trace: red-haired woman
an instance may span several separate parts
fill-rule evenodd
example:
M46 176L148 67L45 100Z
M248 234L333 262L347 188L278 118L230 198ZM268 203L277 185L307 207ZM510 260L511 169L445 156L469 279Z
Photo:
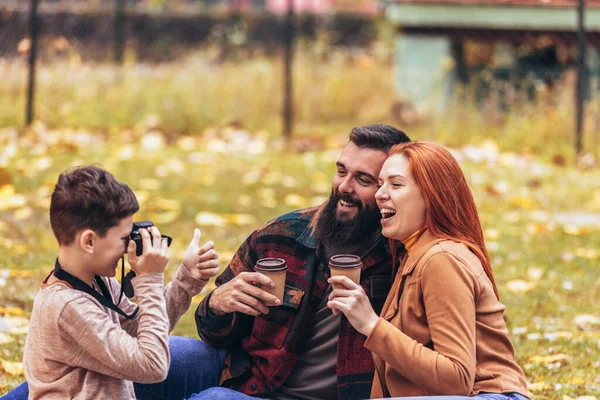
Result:
M473 197L460 167L452 155L442 147L428 142L410 142L393 148L381 171L376 199L382 215L382 234L393 241L402 241L406 250L400 255L398 272L380 317L373 310L362 288L345 277L331 277L329 282L343 284L345 289L333 289L327 305L336 312L343 312L356 330L369 337L364 345L373 352L376 371L371 398L417 396L456 399L466 396L484 399L525 399L528 395L524 374L515 361L514 352L503 317L504 305L500 303L483 237L482 229Z

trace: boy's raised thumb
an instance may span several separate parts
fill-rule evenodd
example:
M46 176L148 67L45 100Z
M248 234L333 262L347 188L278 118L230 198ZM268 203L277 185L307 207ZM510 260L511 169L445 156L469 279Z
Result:
M198 247L202 234L200 230L196 228L194 231L194 235L192 240L190 244L194 244Z

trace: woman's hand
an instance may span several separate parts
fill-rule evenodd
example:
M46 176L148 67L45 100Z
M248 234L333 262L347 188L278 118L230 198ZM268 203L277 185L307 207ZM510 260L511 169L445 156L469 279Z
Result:
M373 309L367 296L362 287L358 285L348 278L344 276L335 276L328 279L329 283L344 287L334 289L330 295L327 305L335 313L342 311L351 324L356 330L364 335L369 336L373 329L379 318Z

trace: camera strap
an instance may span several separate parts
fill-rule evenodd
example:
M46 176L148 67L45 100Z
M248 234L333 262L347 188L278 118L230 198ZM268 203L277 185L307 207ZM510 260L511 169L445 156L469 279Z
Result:
M90 295L100 302L104 306L109 308L127 319L133 319L139 313L139 307L136 307L135 311L128 315L116 305L114 304L110 292L101 277L97 275L93 278L96 284L103 294L101 294L93 288L81 280L61 268L60 264L57 257L53 274L58 279L67 282L72 288L86 293ZM121 294L122 296L123 289L121 289Z

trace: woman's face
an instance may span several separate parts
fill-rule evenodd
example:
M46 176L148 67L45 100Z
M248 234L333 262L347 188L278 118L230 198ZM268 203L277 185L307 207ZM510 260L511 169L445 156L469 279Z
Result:
M379 183L380 187L375 196L377 203L382 215L381 223L382 227L382 233L385 237L402 241L425 225L426 205L420 191L413 178L408 160L403 154L394 154L385 161L379 176Z

